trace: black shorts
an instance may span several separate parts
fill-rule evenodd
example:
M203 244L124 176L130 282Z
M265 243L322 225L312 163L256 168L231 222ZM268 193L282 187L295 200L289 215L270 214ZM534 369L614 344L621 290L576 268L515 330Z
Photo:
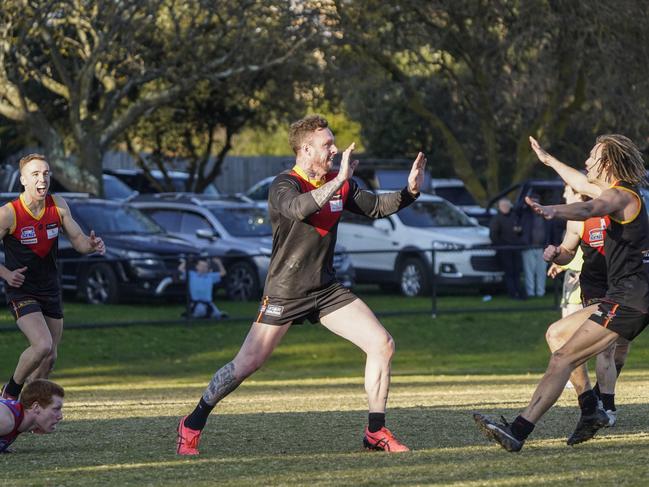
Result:
M631 341L642 332L649 323L649 313L643 312L627 306L622 305L609 301L601 301L598 305L597 310L590 317L591 320L627 339Z
M317 323L321 318L334 311L341 308L357 299L353 293L339 283L335 283L321 290L315 291L305 297L295 298L287 298L264 296L261 302L258 315L255 321L259 323L275 325L294 324L299 324L308 319L312 323Z
M63 308L61 295L53 296L16 295L7 297L9 309L16 320L30 313L39 312L48 317L59 319L63 319Z

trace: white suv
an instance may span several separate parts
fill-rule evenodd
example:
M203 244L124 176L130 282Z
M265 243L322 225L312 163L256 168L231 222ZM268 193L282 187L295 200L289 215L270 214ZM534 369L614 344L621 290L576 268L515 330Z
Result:
M375 220L346 212L338 228L338 240L348 251L355 269L357 283L377 283L386 287L398 286L402 294L409 296L430 294L432 274L432 248L436 249L435 256L436 283L441 286L458 284L485 286L502 281L502 274L496 261L494 249L490 249L489 230L477 224L464 213L444 199L436 196L423 194L412 205L387 218Z

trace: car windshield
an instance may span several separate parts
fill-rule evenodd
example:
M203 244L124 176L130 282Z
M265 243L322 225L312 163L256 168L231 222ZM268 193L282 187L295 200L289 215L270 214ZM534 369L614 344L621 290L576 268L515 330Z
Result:
M234 207L216 207L214 206L209 209L231 235L237 237L257 237L268 236L272 234L272 230L267 212L259 208L245 207L240 208Z
M116 177L112 175L108 174L103 174L104 196L108 199L125 199L131 196L135 191L125 183Z
M477 205L476 201L468 190L463 186L449 186L447 187L439 187L435 188L434 193L456 205Z
M73 212L75 216L86 228L94 230L98 235L115 234L157 234L165 231L157 224L138 210L130 207L124 206L85 204L79 204L73 206Z
M404 225L418 228L439 227L471 227L476 225L470 221L467 215L444 201L416 201L411 205L402 209L397 214Z

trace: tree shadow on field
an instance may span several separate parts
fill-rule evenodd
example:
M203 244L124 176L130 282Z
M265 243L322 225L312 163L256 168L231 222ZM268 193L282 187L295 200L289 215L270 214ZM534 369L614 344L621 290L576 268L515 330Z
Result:
M461 481L484 481L486 477L496 484L515 474L528 471L544 474L543 462L551 462L554 480L574 480L575 464L581 469L601 470L601 459L633 454L633 458L649 456L649 436L644 434L649 405L623 405L618 426L603 431L593 440L577 447L567 447L564 442L576 423L579 411L571 407L555 407L547 414L520 454L512 455L484 439L473 422L471 411L465 408L421 407L389 409L388 425L414 452L406 454L390 455L363 451L362 440L366 411L293 412L238 414L215 414L209 420L200 445L201 455L197 457L180 457L174 454L178 416L129 417L126 409L122 419L66 421L54 435L23 435L15 444L17 453L11 456L29 466L31 479L46 479L56 485L98 485L110 478L112 485L187 485L217 479L222 483L266 485L280 483L315 483L339 485L414 483L447 483ZM0 469L0 480L14 481L21 475L20 470ZM518 410L505 409L480 411L495 416L501 414L512 420ZM399 482L394 477L394 468L398 468Z

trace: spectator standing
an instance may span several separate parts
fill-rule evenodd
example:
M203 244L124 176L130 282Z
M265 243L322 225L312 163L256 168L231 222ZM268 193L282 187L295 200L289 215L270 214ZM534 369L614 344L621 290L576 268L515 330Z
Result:
M520 224L522 229L522 243L529 247L521 251L521 255L525 286L525 290L527 297L539 297L544 296L546 288L546 273L547 265L543 257L543 250L548 244L548 224L543 217L534 213L528 206L522 211ZM529 197L538 204L540 201L538 194L533 194Z
M509 199L504 198L498 201L498 214L493 217L490 224L490 238L493 245L497 247L510 247L497 249L497 258L502 269L503 269L506 288L508 295L513 299L525 299L526 296L520 282L521 264L521 258L520 249L511 247L521 246L522 240L521 236L522 230L518 222L518 219L512 210L512 204Z

